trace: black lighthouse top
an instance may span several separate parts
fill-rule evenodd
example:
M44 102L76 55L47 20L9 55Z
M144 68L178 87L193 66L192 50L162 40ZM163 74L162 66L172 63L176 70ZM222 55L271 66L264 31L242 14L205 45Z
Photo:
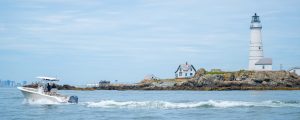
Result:
M252 15L252 19L251 23L258 22L256 23L260 23L259 16L257 16L256 12L253 17Z

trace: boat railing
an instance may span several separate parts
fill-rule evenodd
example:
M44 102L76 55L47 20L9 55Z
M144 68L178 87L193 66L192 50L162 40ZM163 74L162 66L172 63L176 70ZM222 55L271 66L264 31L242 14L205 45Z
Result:
M31 91L38 92L38 89L35 88L23 87L23 89Z

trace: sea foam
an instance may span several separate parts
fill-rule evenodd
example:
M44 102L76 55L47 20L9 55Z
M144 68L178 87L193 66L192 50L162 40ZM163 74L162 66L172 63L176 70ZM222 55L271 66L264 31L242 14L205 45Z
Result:
M149 108L170 109L191 108L221 108L242 107L300 107L300 103L295 101L286 102L269 100L269 101L254 102L240 101L231 101L217 100L213 100L194 102L178 102L158 101L123 101L105 100L101 100L103 101L95 102L85 102L84 105L95 108L99 107L100 108Z
M23 102L23 104L40 105L57 105L62 103L56 102L55 102L45 99L34 100L30 99L24 99Z

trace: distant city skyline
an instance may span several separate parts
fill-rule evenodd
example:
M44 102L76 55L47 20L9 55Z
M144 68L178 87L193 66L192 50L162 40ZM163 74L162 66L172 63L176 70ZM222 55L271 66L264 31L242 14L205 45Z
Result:
M16 87L20 86L27 85L27 81L23 81L25 80L21 81L7 80L1 80L0 78L0 87Z
M197 69L202 68L208 70L216 68L224 70L235 71L248 68L248 62L250 35L250 29L251 16L256 12L260 17L262 28L262 36L264 55L273 58L273 70L279 70L282 63L284 70L291 67L300 66L300 6L300 1L294 0L283 1L279 0L270 1L252 0L241 1L237 0L226 0L222 1L212 0L125 0L39 0L1 0L0 17L0 80L26 80L30 82L38 80L34 77L43 75L56 77L60 78L62 84L82 85L99 82L101 80L117 81L121 83L136 83L143 79L146 74L153 74L160 78L175 78L174 74L179 64L190 63Z

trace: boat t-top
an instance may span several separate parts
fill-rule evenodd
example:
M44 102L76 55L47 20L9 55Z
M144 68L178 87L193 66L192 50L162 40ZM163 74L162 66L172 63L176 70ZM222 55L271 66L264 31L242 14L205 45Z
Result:
M78 103L78 97L76 96L70 96L59 94L58 91L57 87L54 83L59 81L59 79L52 77L39 76L38 79L40 79L40 80L37 85L37 88L25 87L18 87L19 91L20 89L23 95L24 95L25 99L33 101L44 100L45 100L58 103Z

